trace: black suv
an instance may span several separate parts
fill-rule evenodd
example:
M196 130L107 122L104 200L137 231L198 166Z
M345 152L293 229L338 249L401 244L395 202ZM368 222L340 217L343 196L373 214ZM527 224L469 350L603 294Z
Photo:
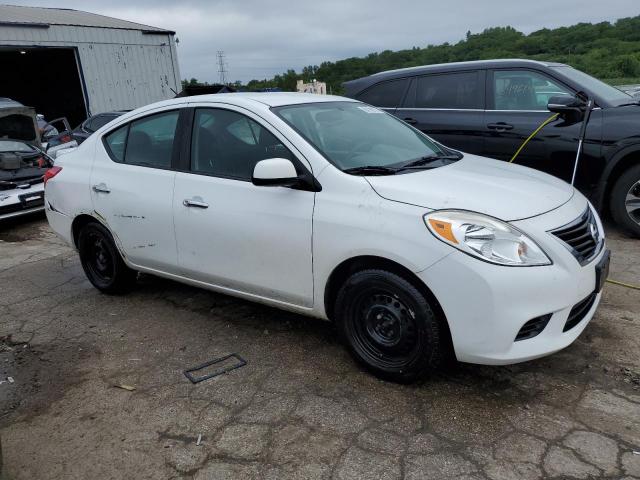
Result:
M580 71L563 64L525 60L492 60L433 65L384 72L344 83L348 96L384 109L425 132L445 145L470 153L509 161L526 138L551 114L546 105L552 97L584 94L595 102L586 130L583 152L579 163L575 184L601 212L609 209L615 221L636 236L640 236L640 107L639 100ZM572 177L581 122L569 122L560 118L542 129L521 152L514 162L544 171L570 182Z

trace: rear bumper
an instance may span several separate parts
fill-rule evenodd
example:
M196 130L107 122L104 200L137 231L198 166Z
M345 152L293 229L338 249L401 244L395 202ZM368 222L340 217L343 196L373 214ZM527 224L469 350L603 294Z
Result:
M44 194L41 186L37 184L36 188L21 190L11 190L10 193L4 192L0 192L0 220L26 215L44 210Z

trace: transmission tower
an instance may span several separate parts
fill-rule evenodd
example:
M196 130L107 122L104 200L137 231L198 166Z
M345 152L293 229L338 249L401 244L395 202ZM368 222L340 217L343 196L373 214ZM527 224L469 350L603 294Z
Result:
M224 51L217 51L218 66L219 80L221 85L227 85L227 72L228 74L227 67L225 60L225 56Z

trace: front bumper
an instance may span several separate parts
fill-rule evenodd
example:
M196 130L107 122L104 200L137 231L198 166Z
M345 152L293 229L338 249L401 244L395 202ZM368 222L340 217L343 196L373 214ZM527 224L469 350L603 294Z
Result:
M542 357L567 347L579 336L595 313L601 297L601 292L596 292L596 266L605 254L605 247L583 267L559 239L548 232L573 220L585 211L588 202L578 193L573 200L558 209L538 217L511 223L533 238L547 253L553 261L553 265L538 267L509 267L494 265L471 257L457 250L418 275L436 296L448 320L456 356L462 362L497 365L515 363ZM542 332L531 338L515 341L518 332L528 320L551 314L550 319ZM582 310L579 323L563 332L572 309L592 295L589 307Z

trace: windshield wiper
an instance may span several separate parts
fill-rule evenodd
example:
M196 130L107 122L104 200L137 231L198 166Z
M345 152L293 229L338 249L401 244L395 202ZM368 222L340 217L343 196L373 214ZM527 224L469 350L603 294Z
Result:
M379 166L361 166L357 167L349 168L342 171L349 174L358 175L392 175L397 173L398 169L389 167Z
M460 160L463 156L460 154L436 154L432 155L424 156L409 162L399 167L399 170L421 167L440 160Z

